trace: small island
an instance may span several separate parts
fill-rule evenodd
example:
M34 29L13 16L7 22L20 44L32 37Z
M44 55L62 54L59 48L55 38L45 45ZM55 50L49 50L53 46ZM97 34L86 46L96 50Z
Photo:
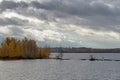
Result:
M0 54L0 59L2 60L6 60L21 59L45 59L49 58L51 50L50 49L48 46L42 47L38 47L35 40L25 38L23 39L17 39L12 37L8 37L1 43Z

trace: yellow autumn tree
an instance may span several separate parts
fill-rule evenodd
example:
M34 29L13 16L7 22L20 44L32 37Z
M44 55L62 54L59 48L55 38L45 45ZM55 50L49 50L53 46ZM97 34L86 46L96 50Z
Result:
M50 54L50 48L46 47L42 48L39 48L39 54L38 54L40 58L49 58Z
M7 37L5 41L9 47L9 45L12 39L9 37Z
M27 50L28 46L28 39L26 38L25 37L22 41L22 52L23 56L21 57L27 58L28 56L28 48Z
M1 47L0 50L0 58L2 58L1 51Z
M36 58L38 56L36 56L38 52L38 48L35 41L33 40L29 40L28 44L29 42L29 47L28 45L29 49L29 53L31 58Z
M3 42L2 45L0 56L3 57L7 57L8 55L9 48L6 42Z
M12 59L15 58L13 59L24 58L33 58L31 59L36 58L49 58L50 54L50 48L46 46L47 47L41 48L39 48L36 43L36 41L29 39L25 38L21 40L17 40L16 38L12 38L8 37L5 39L6 40L2 42L0 50L0 57L3 58L8 58Z
M9 56L10 58L14 58L16 56L15 49L15 40L13 38L9 45Z
M17 41L15 50L16 56L17 57L21 57L22 55L22 43L19 41L21 40Z

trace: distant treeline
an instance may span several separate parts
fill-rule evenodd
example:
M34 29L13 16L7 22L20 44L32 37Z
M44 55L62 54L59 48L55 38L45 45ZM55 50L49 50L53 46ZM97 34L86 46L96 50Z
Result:
M0 53L0 59L32 59L41 58L39 59L44 58L49 58L50 54L51 51L49 47L47 47L47 46L43 48L41 47L39 47L37 46L35 41L30 39L25 38L21 40L19 40L15 38L11 38L7 37L1 44Z
M61 52L62 51L64 53L120 53L120 48L110 49L102 49L88 48L83 47L79 48L73 48L75 47L71 48L65 48L57 47L55 48L51 48L51 51L55 53L56 52Z

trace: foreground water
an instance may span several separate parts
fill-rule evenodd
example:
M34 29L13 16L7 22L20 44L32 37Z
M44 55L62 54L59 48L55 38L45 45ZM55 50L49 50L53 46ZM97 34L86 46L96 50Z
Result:
M120 62L114 61L86 61L78 60L78 58L83 58L80 56L84 56L87 59L89 54L66 54L64 55L65 57L63 58L72 58L69 60L55 60L51 59L35 60L27 60L9 61L0 61L0 80L120 80ZM115 59L116 58L120 58L120 54L101 54L91 54L94 55L97 57L97 55L106 57L107 58L111 58ZM107 55L109 56L106 56ZM78 57L75 57L76 56Z

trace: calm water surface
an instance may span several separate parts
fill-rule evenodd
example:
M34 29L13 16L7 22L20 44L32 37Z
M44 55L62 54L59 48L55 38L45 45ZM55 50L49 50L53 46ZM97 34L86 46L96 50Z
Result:
M27 60L9 61L0 61L0 80L120 80L120 62L112 61L82 61L78 59L83 58L88 58L89 56L89 54L64 54L64 58L70 58L70 60L55 60L51 59L35 60ZM116 59L120 59L120 54L94 54L95 57L99 57L100 58L104 56L106 58ZM51 57L55 56L57 54L52 54Z

